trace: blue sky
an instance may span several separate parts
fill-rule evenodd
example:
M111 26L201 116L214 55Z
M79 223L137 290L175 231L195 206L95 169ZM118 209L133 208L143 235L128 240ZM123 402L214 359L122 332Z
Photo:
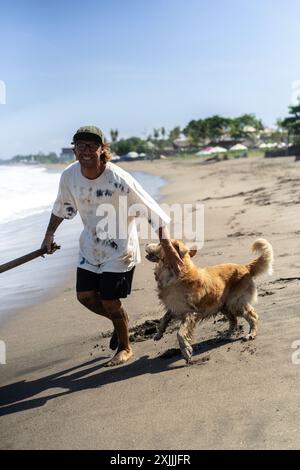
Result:
M168 131L176 125L185 126L190 120L217 114L233 116L252 111L268 125L274 124L277 118L285 116L291 99L292 82L300 79L300 2L296 0L89 0L82 1L56 0L46 2L31 0L12 0L0 3L0 79L6 83L6 104L0 104L0 158L40 151L60 151L60 147L69 145L73 132L82 124L94 124L100 126L108 136L111 128L118 129L121 137L137 136L146 137L154 128L164 126Z

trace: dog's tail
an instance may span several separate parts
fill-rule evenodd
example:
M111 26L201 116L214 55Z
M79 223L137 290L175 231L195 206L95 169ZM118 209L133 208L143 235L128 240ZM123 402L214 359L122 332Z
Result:
M266 239L260 238L255 241L252 246L252 252L258 252L260 256L254 260L246 266L249 271L251 276L258 276L267 272L271 275L273 271L273 259L274 259L272 246Z

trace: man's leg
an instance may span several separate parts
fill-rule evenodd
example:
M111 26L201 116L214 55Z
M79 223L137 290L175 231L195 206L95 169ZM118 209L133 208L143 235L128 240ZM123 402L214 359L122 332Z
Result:
M129 345L128 324L128 316L119 299L111 300L106 300L102 299L102 303L107 314L109 314L110 318L113 323L115 331L117 335L118 341L118 347L117 352L113 359L107 363L107 366L113 366L121 364L127 362L131 358L133 354L131 346Z
M80 303L93 312L99 315L101 315L109 319L110 317L105 310L98 292L99 290L99 275L82 268L77 268L77 275L76 286L77 298Z
M107 272L100 275L100 280L97 274L78 268L77 271L77 284L76 282L77 297L80 303L93 312L103 316L111 320L114 327L114 332L110 342L110 348L118 348L115 356L108 365L115 365L125 363L132 355L132 350L129 344L128 329L128 316L121 303L119 296L125 296L130 293L131 282L134 269L127 273L123 273L120 280L120 274ZM99 291L104 292L106 296L110 296L110 300L101 298Z
M110 349L114 350L118 348L118 335L116 330L115 327L111 338L109 344ZM124 309L124 312L126 317L127 325L129 322L129 320L127 312Z
M115 300L118 303L112 304L114 310L119 311L118 302L120 302L118 299L125 297L130 294L134 270L134 268L129 271L122 273L109 272L105 272L101 274L100 283L100 288L101 296L107 299ZM110 348L114 350L118 348L119 344L118 332L115 327L109 344ZM120 303L120 308L125 318L126 323L128 328L129 319L126 312ZM107 308L110 309L112 305L108 304ZM128 331L127 334L128 337Z
M82 292L77 292L77 298L79 302L91 311L99 315L101 315L111 320L110 315L106 312L104 307L99 293L95 291L84 291ZM115 350L118 346L118 336L116 330L114 329L109 345L110 349ZM127 319L128 322L128 316Z
M85 291L81 292L77 292L77 298L81 304L93 312L103 316L111 320L113 324L117 342L118 349L116 354L112 360L106 365L112 366L124 363L133 355L132 349L129 344L128 327L128 316L119 299L113 300L103 300L96 291Z
M111 319L110 315L106 312L102 302L99 293L96 291L93 290L89 291L77 292L77 298L80 303L93 312L99 315L101 315L111 320Z

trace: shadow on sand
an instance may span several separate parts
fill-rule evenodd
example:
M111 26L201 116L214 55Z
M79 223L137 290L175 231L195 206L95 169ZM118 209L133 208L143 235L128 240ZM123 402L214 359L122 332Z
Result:
M113 368L106 368L103 362L106 358L101 357L73 367L35 380L29 381L23 380L4 386L0 388L0 416L2 416L44 406L47 401L87 389L98 388L104 385L130 379L131 378L146 374L155 374L177 369L185 368L186 364L180 356L180 351L176 349L177 353L173 353L171 357L165 356L164 361L161 357L151 358L145 356L119 367ZM194 345L194 357L229 343L238 341L238 339L230 340L208 340ZM36 398L31 398L48 390L58 388L65 389L63 391ZM180 365L170 367L171 363L180 360ZM201 364L197 360L196 364ZM206 363L205 359L202 363Z

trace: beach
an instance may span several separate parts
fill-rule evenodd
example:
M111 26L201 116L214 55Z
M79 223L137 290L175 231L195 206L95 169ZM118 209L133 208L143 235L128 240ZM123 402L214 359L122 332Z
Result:
M168 183L161 188L161 203L204 204L204 245L194 258L196 265L205 266L228 262L247 263L254 257L250 250L255 238L264 237L273 245L275 257L274 274L257 278L259 326L257 339L246 343L240 340L247 329L246 321L240 320L241 330L233 341L224 341L221 334L228 328L220 316L198 325L194 339L194 364L187 367L177 350L176 330L172 327L159 343L152 340L153 326L163 313L157 297L152 263L144 259L145 240L141 242L142 263L137 267L131 296L123 302L130 318L130 327L138 327L131 332L134 357L125 365L113 368L103 367L112 354L108 347L107 332L112 331L109 321L86 310L75 298L75 269L70 269L69 280L58 285L48 298L0 319L0 339L6 343L6 364L0 364L1 383L0 394L0 449L7 449L248 449L298 449L300 442L298 427L300 413L298 405L300 394L299 388L300 366L297 362L295 342L300 339L299 317L300 253L299 243L300 165L293 157L273 158L250 157L201 165L201 159L124 162L120 164L125 170L152 174L164 178Z
M22 255L33 251L39 248L49 222L52 206L57 194L60 176L62 171L68 164L60 164L38 165L12 165L0 166L0 197L1 201L0 222L0 264L18 258ZM17 310L39 302L49 297L63 285L77 266L79 237L83 227L81 218L78 216L61 225L56 232L56 239L62 248L54 256L37 259L19 268L6 272L0 287L0 323L2 316L11 315ZM160 195L160 188L165 184L165 180L158 175L152 175L141 171L137 172L132 171L133 175L154 198L158 199Z

